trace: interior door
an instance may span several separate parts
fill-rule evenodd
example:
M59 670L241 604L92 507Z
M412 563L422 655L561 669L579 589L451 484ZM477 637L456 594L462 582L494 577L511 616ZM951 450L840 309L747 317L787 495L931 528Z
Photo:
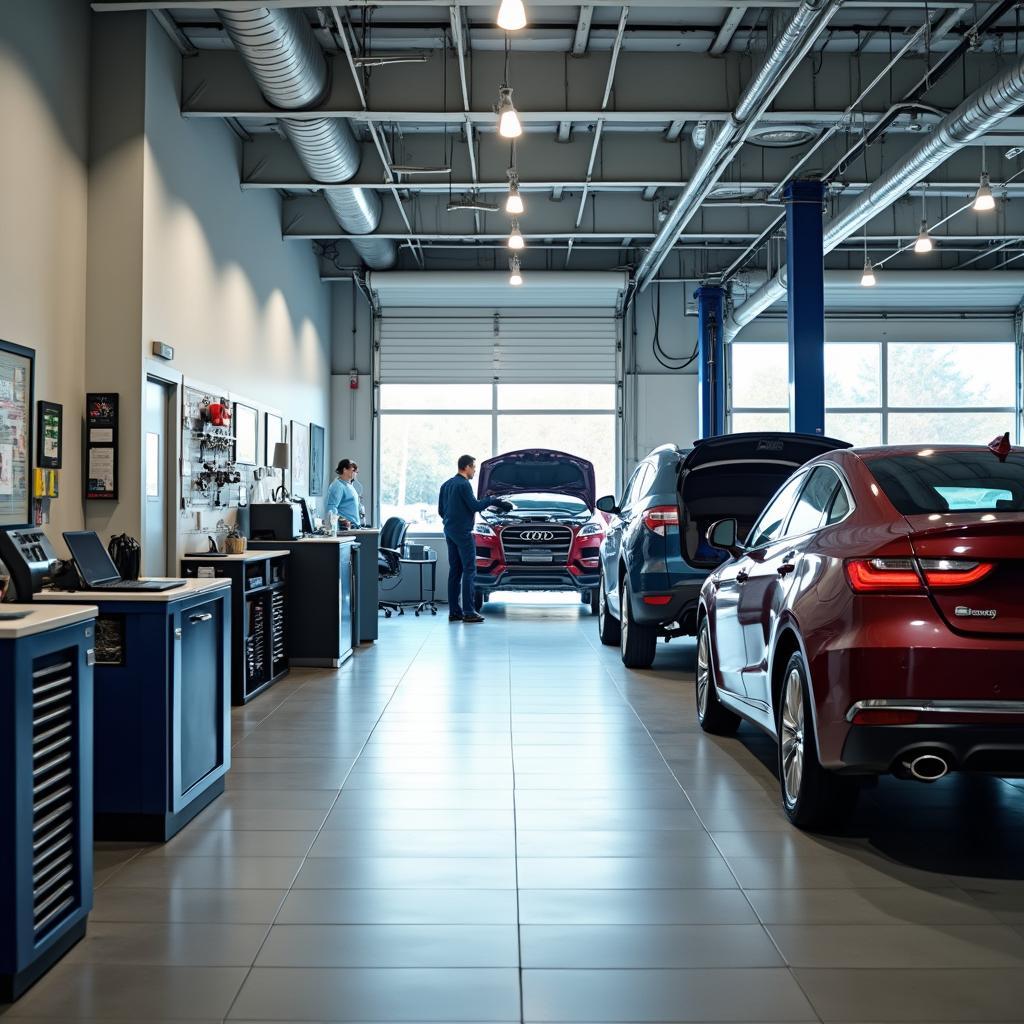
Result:
M144 516L142 546L142 573L146 576L159 576L174 575L169 572L168 487L168 450L170 401L170 385L150 377L146 382L144 404L143 482L144 488Z

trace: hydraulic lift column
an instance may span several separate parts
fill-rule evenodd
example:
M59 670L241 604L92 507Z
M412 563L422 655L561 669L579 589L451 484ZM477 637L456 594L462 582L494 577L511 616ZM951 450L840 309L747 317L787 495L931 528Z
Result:
M725 433L725 388L723 326L723 307L724 291L721 287L701 286L696 292L698 311L698 333L699 425L701 438Z

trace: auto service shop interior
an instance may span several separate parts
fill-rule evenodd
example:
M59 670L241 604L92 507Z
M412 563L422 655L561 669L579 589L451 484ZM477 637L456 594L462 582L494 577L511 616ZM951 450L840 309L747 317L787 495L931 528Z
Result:
M655 1022L1018 1021L1024 1018L1024 468L1020 434L1024 229L1024 41L1019 3L890 0L403 2L4 0L0 31L0 1014L43 1021Z

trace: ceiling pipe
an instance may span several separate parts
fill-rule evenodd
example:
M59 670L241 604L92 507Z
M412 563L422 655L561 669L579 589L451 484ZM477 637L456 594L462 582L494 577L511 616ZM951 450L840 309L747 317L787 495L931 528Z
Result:
M676 201L667 219L644 258L636 274L636 290L644 290L655 276L680 235L722 176L752 128L815 42L841 4L841 0L805 0L791 18L743 93L732 115L708 140L698 165L686 189Z
M328 64L308 22L300 9L264 8L216 11L268 103L282 110L307 110L323 100L329 88ZM325 185L323 195L342 228L352 236L348 240L369 267L384 269L394 265L398 250L393 240L370 237L381 224L381 199L374 190L363 188L331 189L329 185L347 182L358 172L361 157L360 146L348 121L342 118L284 119L280 122L312 180Z
M890 170L878 179L840 216L829 221L824 230L823 250L826 255L902 196L954 153L994 128L1024 105L1024 58L967 98L937 126L935 132L893 165ZM785 267L774 278L726 317L725 340L729 340L760 313L786 295Z

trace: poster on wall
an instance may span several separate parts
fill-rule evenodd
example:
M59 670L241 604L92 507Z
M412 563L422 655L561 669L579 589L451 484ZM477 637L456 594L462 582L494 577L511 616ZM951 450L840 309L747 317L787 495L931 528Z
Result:
M31 494L32 417L34 350L0 340L0 527L17 527L30 525L32 521Z
M309 475L309 496L321 496L324 492L324 464L325 428L315 424L310 424Z
M43 469L60 469L62 465L62 405L40 400L37 405L37 450L36 465Z
M118 393L88 393L86 397L86 452L85 495L87 499L106 500L117 500L118 492L117 455L118 433Z
M290 425L291 429L291 438L290 461L291 480L290 491L295 497L308 495L309 477L309 429L308 424L292 420Z
M256 465L258 461L258 413L256 409L236 401L234 408L234 424L236 441L235 460L236 464L251 465Z
M269 467L273 466L274 453L276 444L285 441L284 430L284 422L282 417L276 414L267 412L265 418L264 445L265 445L263 466ZM271 478L274 482L275 488L284 484L284 470L271 469Z

